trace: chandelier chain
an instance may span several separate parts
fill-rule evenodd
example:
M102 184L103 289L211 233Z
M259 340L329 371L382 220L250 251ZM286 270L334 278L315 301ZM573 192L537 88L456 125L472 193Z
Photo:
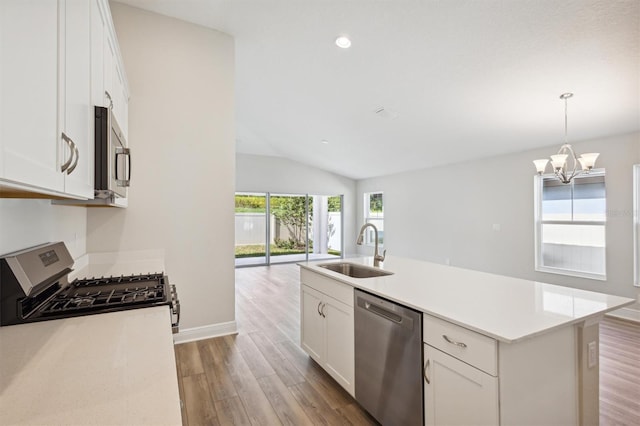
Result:
M565 109L565 144L568 143L568 116L567 112L568 106L568 100L567 102L568 97L564 97Z

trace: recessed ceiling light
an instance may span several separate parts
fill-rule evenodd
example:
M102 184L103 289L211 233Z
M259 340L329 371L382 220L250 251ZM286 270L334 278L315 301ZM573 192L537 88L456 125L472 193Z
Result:
M349 48L351 45L351 40L346 36L340 36L336 38L335 42L338 47L345 49Z
M324 139L322 139L321 142L323 144L329 144L328 140Z

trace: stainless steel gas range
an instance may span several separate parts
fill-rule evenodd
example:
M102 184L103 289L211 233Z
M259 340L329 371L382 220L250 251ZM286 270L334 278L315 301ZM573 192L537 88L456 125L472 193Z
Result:
M0 325L4 326L131 309L168 305L171 311L173 332L177 333L179 325L180 307L175 286L169 284L168 277L162 273L153 273L136 275L78 279L69 282L68 274L72 272L73 260L64 243L56 241L5 255L0 260Z

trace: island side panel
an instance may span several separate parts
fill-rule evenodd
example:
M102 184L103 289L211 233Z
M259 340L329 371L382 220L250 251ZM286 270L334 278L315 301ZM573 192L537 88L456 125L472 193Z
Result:
M523 341L512 343L499 342L500 414L500 425L550 425L554 424L577 425L579 404L578 385L578 365L576 327L568 326Z
M577 349L578 355L578 381L579 403L579 424L585 426L599 424L599 323L601 316L595 320L587 321L576 326Z

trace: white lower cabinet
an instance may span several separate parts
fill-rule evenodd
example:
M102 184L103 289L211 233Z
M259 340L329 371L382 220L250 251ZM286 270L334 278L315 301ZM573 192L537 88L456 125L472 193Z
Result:
M354 395L354 373L355 369L354 336L354 308L329 297L325 298L325 309L322 311L325 316L326 332L326 343L325 366L329 373L333 377L352 395Z
M504 343L482 334L429 315L424 314L423 320L424 361L423 365L425 425L575 425L589 422L580 420L577 391L579 359L576 353L576 327L565 327L518 342Z
M425 425L499 425L498 386L498 379L439 350L424 344L424 369Z
M322 294L305 285L301 285L301 312L302 316L301 327L301 346L312 358L319 362L325 359L326 333L326 324L320 310L322 305Z
M321 276L312 272L301 270L301 347L341 385L349 394L354 395L354 374L355 369L354 338L353 288L349 286Z
M499 387L497 363L497 341L488 337L440 319L427 315L423 315L424 367L425 425L499 425Z

